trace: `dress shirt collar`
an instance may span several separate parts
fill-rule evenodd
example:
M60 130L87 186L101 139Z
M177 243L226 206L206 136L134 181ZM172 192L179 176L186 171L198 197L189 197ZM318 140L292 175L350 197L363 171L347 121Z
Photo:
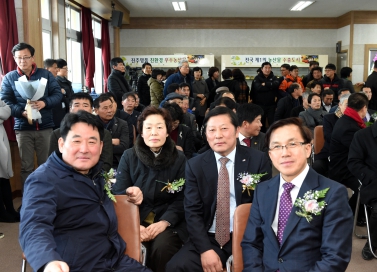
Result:
M226 156L233 164L235 161L236 147L235 147L232 152L231 152ZM220 158L225 157L215 152L214 153L216 160L216 162L218 162Z
M300 189L303 182L306 177L309 170L309 166L307 164L306 166L302 172L290 182L296 186L294 187ZM286 182L283 178L281 174L280 175L280 186L279 188Z

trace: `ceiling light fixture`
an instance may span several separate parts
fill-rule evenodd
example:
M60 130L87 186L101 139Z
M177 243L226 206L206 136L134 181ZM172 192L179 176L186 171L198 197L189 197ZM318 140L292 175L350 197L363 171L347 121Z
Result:
M183 2L172 2L173 7L175 11L186 11L186 3L185 1Z
M309 6L315 2L316 1L299 1L295 6L290 9L292 11L301 11Z

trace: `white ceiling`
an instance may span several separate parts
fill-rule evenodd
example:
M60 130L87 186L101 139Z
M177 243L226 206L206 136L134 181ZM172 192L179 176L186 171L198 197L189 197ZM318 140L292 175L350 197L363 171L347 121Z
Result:
M130 17L337 17L353 10L373 11L377 10L377 0L318 0L313 4L301 12L293 12L288 9L292 8L299 0L186 0L188 10L184 12L175 12L170 0L119 0L130 12Z

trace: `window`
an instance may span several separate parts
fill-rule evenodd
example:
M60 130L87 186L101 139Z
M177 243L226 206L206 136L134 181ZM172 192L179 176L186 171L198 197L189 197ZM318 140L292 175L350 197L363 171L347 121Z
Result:
M43 55L43 59L52 58L52 39L51 14L51 10L50 1L46 0L41 0L41 4L42 24L42 41Z
M103 91L103 66L102 61L101 40L101 24L98 20L94 19L92 20L93 38L94 36L95 51L95 65L94 84L96 93L102 93Z
M68 4L66 6L66 20L67 52L68 80L72 81L72 86L75 91L81 91L83 86L84 78L84 68L82 52L82 43L81 45L82 38L80 18L80 11Z

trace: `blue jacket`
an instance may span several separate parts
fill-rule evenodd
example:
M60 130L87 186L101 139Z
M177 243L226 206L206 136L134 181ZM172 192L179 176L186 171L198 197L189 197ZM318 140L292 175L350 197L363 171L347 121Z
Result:
M52 109L61 103L63 96L61 88L56 80L48 70L36 68L36 71L30 76L29 80L32 81L38 80L43 77L47 79L47 84L44 95L40 100L45 102L46 106L39 112L42 116L42 123L37 125L35 121L31 126L26 118L21 115L25 110L27 100L23 99L16 89L15 83L20 77L19 73L15 70L6 74L2 82L1 89L1 99L9 105L11 109L11 114L15 119L14 130L35 130L51 128L55 127L53 120Z
M164 99L167 95L167 91L168 87L171 83L175 83L179 84L185 82L184 78L180 72L177 72L177 73L170 75L166 81L164 87L163 93ZM190 97L193 97L192 86L191 84L194 79L193 78L190 74L187 74L186 77L186 82L190 87Z
M101 174L101 162L93 167L88 175L83 175L77 172L70 166L64 163L62 159L54 151L47 161L31 174L26 181L21 212L22 216L19 239L21 247L31 266L36 271L52 260L58 260L66 262L69 266L71 271L107 271L119 265L120 260L124 261L126 244L117 232L117 220L113 204L104 191L104 181ZM126 257L130 263L130 258Z

